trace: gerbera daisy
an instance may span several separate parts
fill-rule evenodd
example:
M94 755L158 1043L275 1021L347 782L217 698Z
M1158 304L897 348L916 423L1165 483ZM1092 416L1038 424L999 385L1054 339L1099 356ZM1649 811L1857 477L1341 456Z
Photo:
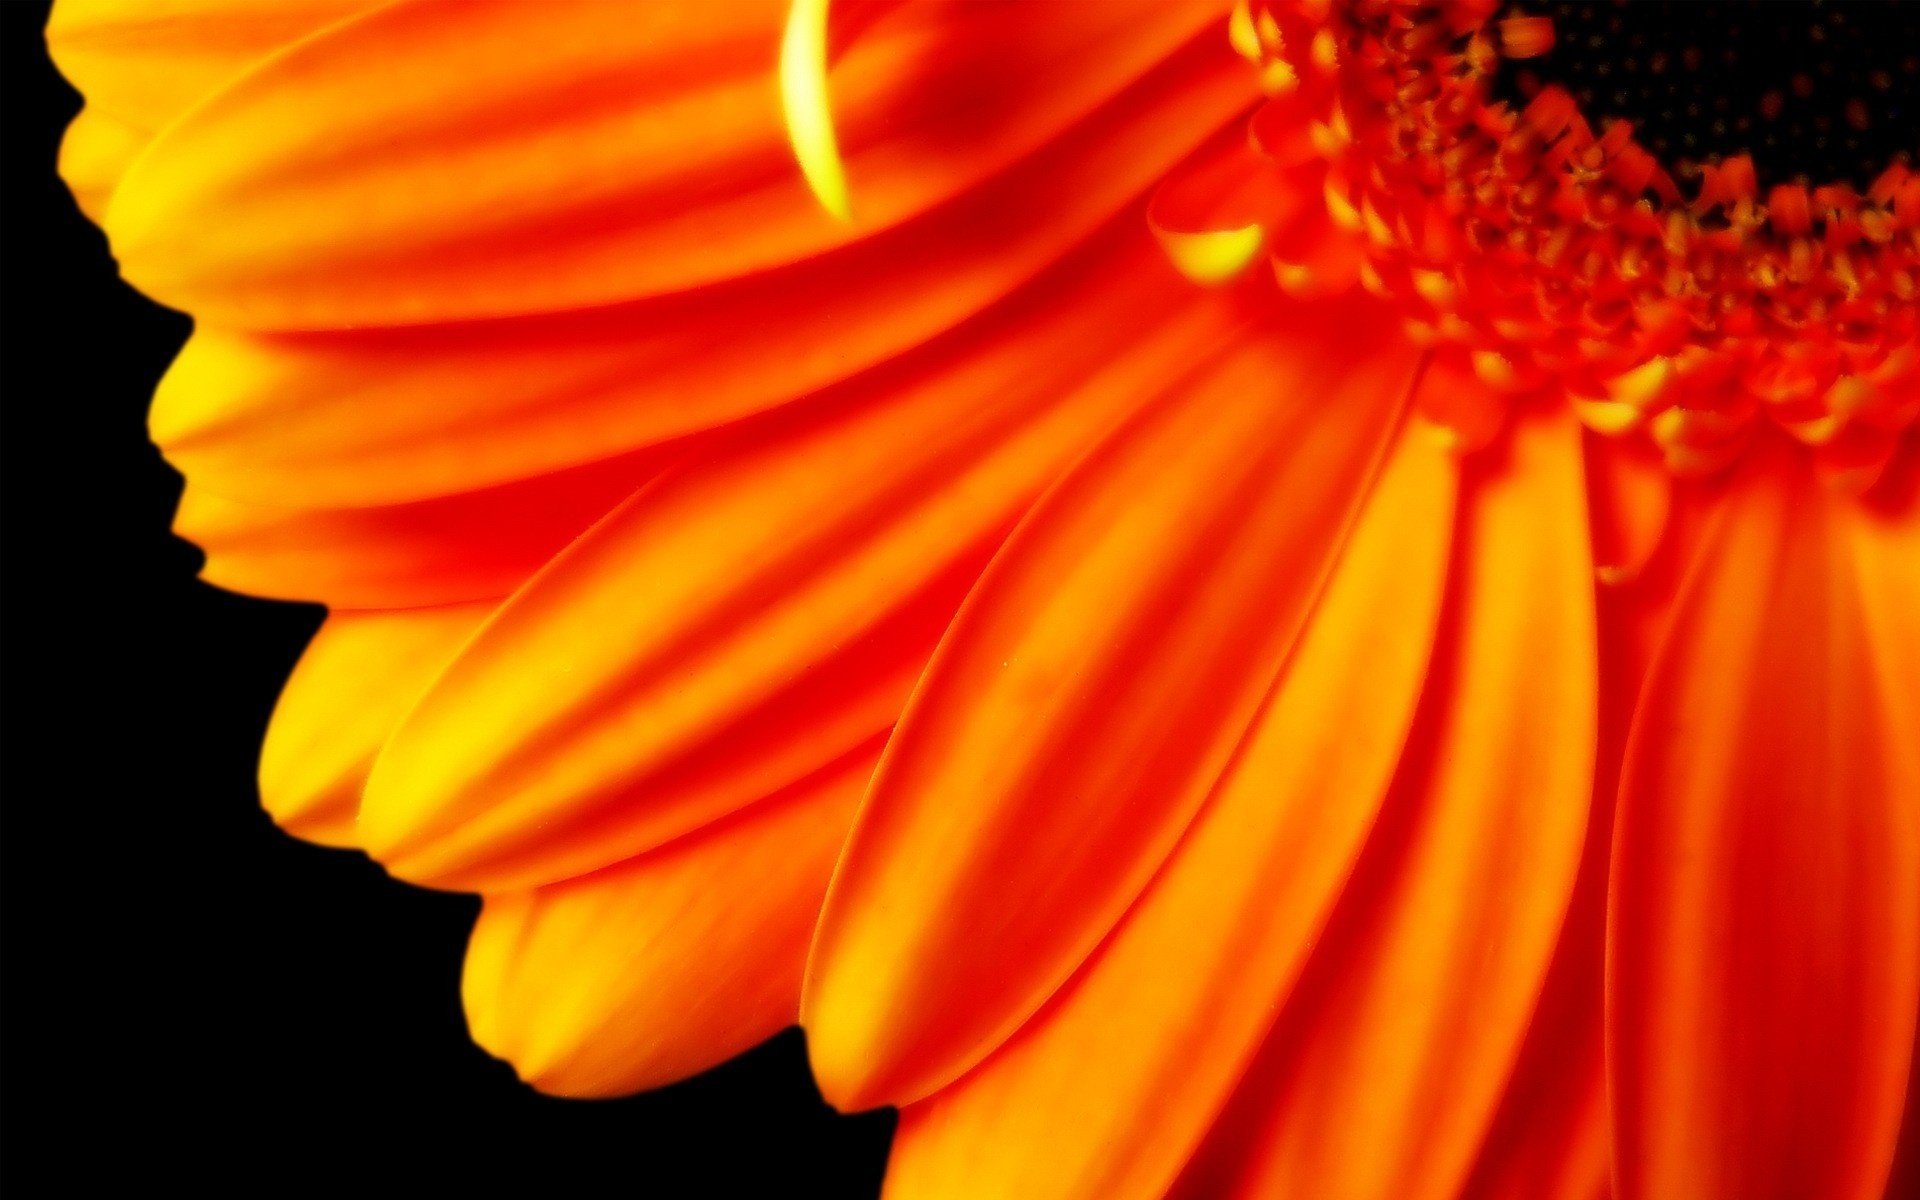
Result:
M1909 1195L1901 1145L1920 992L1920 197L1915 10L1899 5L1517 5L1494 0L651 4L192 0L192 4L66 3L49 35L88 104L67 139L65 171L133 282L199 322L154 402L154 437L189 479L178 522L219 584L331 608L277 710L260 771L265 804L295 834L365 849L403 879L486 894L464 986L474 1036L544 1090L605 1095L679 1078L800 1019L823 1093L842 1109L900 1105L890 1196L1828 1197Z

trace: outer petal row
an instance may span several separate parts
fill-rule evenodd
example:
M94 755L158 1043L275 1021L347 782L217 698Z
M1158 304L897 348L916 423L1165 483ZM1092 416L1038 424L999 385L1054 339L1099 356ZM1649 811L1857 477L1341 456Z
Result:
M129 169L107 211L106 226L128 277L154 296L223 326L288 328L408 324L580 308L678 291L781 266L894 225L997 173L1058 135L1218 20L1214 4L1141 0L1041 6L944 3L891 6L862 31L836 66L834 83L862 220L850 228L816 207L791 160L771 80L784 6L777 0L734 0L720 19L701 5L644 4L612 18L598 5L469 0L451 11L439 2L390 4L286 48L173 122ZM213 230L195 216L221 213Z
M1035 280L1115 219L1138 222L1134 204L1166 169L1246 105L1247 91L1224 50L1200 44L1182 52L1014 169L899 228L791 267L659 300L588 311L499 321L305 335L245 333L216 328L198 332L159 388L152 422L155 439L176 465L202 486L232 499L285 507L338 507L401 502L483 488L621 455L760 414L882 364L976 316Z
M914 1100L949 1082L1008 1036L1069 975L1135 897L1216 782L1299 631L1377 464L1412 383L1414 353L1337 306L1259 330L1096 450L1030 513L958 615L892 740L830 892L808 985L805 1018L823 1091L844 1108Z
M1232 307L1205 296L1156 314L1148 299L1168 278L1139 233L1130 252L1104 248L994 323L855 388L741 432L622 505L513 598L398 732L370 782L361 828L373 852L401 875L434 885L491 889L526 886L595 868L690 830L819 767L893 724L915 677L985 561L1026 506L1088 442L1157 393L1226 334Z
M1150 1197L1162 1194L1224 1103L1304 963L1372 826L1424 681L1451 549L1455 466L1433 435L1403 437L1276 689L1220 783L1160 875L1075 979L1003 1048L958 1083L905 1110L890 1166L889 1189L896 1196ZM1051 1135L1033 1137L1031 1121L1042 1112Z

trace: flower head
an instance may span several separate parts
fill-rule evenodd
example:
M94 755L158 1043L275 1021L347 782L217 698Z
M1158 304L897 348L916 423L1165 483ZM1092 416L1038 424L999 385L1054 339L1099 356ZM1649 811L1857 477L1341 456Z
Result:
M1915 345L1920 218L1905 7L1642 6L1428 0L651 5L312 1L267 14L230 0L160 17L117 4L63 5L51 37L90 104L69 136L65 170L135 282L200 322L155 400L154 436L190 480L178 522L224 585L327 602L332 615L282 697L261 768L266 804L295 833L363 848L404 879L486 894L465 983L474 1035L543 1089L593 1095L654 1085L713 1063L798 1018L824 1094L842 1108L901 1105L890 1196L1893 1197L1920 1002L1920 364Z
M1409 336L1506 393L1557 392L1599 433L1651 435L1671 470L1694 475L1725 468L1765 425L1785 431L1861 488L1877 479L1917 415L1916 279L1920 279L1920 186L1901 119L1920 80L1910 58L1913 16L1901 5L1836 6L1783 12L1714 5L1560 5L1557 16L1529 15L1491 0L1414 4L1256 4L1237 11L1236 40L1276 94L1249 127L1277 190L1291 194L1317 179L1332 229L1287 227L1272 257L1283 286L1324 288L1336 272L1399 304ZM1300 248L1343 235L1352 243L1338 264L1299 262ZM1826 47L1816 61L1797 60L1789 47Z

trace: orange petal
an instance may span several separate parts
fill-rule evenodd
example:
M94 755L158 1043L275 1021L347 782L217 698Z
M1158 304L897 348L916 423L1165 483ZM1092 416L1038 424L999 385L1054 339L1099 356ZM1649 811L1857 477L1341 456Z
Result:
M1912 519L1879 527L1822 486L1797 451L1763 448L1726 493L1646 686L1627 756L1614 853L1608 972L1608 1026L1618 1193L1623 1200L1675 1196L1879 1198L1885 1183L1901 1118L1920 989L1920 738L1920 666L1913 615L1920 598L1919 542Z
M1257 1047L1331 910L1390 782L1427 669L1452 540L1456 466L1432 430L1402 436L1267 707L1166 868L1077 978L1006 1045L962 1080L903 1112L887 1174L889 1197L1160 1197L1199 1140ZM1032 1136L1034 1114L1045 1114L1047 1137Z
M1871 663L1877 671L1895 729L1920 729L1920 626L1914 620L1916 598L1920 598L1920 494L1883 509L1836 500L1832 504L1840 511L1854 556L1862 602L1872 639ZM1896 739L1885 748L1902 759L1904 772L1915 770L1914 758L1920 755L1920 740Z
M1243 87L1222 51L1180 57L1039 158L923 221L802 267L686 296L591 313L465 326L298 336L261 336L202 329L162 381L152 415L153 436L180 470L226 497L289 507L383 504L473 489L618 454L763 412L902 354L1029 284L1118 215L1131 235L1140 216L1128 207L1159 175L1243 105Z
M662 1085L705 1070L794 1023L808 942L835 858L878 751L878 742L793 788L682 840L591 875L536 890L487 896L469 947L462 991L473 1038L540 1091L567 1096L613 1096Z
M1049 5L903 4L878 15L834 66L832 87L859 219L847 225L820 212L791 159L772 79L784 5L770 0L629 7L470 0L452 9L438 3L389 5L300 43L229 86L164 132L125 178L106 222L127 278L165 302L229 326L303 328L398 324L564 310L676 292L796 262L901 223L986 180L1065 133L1224 17L1208 0Z
M1498 1113L1488 1131L1462 1200L1605 1200L1609 1191L1610 1153L1602 1033L1606 892L1613 800L1618 791L1619 761L1645 665L1635 625L1644 618L1638 588L1608 587L1598 594L1600 704L1592 814L1574 895L1555 960Z
M1488 446L1506 425L1512 403L1511 398L1491 386L1465 363L1448 354L1431 367L1416 400L1417 410L1445 430L1452 444L1463 453L1475 452ZM1329 228L1321 233L1320 239L1330 246L1350 247L1354 239Z
M285 685L270 722L261 754L259 784L263 806L289 833L324 845L357 846L355 822L362 787L378 749L425 686L492 609L491 603L389 612L333 613L315 636Z
M1603 584L1619 585L1637 578L1658 551L1667 530L1672 501L1673 479L1651 444L1642 439L1626 440L1589 435L1586 443L1597 576Z
M124 171L149 139L149 135L89 106L77 115L64 134L59 153L59 171L83 213L93 220L100 220L106 206Z
M1920 595L1920 452L1920 442L1910 433L1905 455L1883 481L1884 510L1847 511L1847 521L1858 568L1863 603L1876 649L1885 695L1902 728L1920 729L1920 632L1913 619L1915 597ZM1918 1039L1910 1061L1903 1127L1885 1196L1889 1200L1920 1195L1920 1043ZM1907 752L1906 778L1913 779L1920 770L1912 760L1920 742L1896 742L1888 749Z
M149 0L61 0L53 8L45 31L49 50L61 72L87 99L88 107L149 135L249 66L284 47L349 16L376 6L377 0L179 0L157 5Z
M199 545L208 556L200 574L210 583L244 593L320 602L336 608L401 608L500 597L514 590L569 542L659 470L661 454L642 454L489 490L400 505L341 509L276 509L236 502L209 493L190 478L175 518L175 532Z
M1190 280L1215 285L1236 277L1255 262L1271 234L1319 196L1312 188L1289 187L1282 171L1250 144L1244 130L1235 129L1176 169L1156 190L1148 208L1149 224L1175 264Z
M1594 602L1578 426L1563 413L1518 425L1511 433L1506 464L1484 464L1464 498L1460 551L1435 667L1399 775L1333 920L1246 1082L1178 1192L1186 1196L1324 1195L1350 1200L1438 1200L1459 1195L1508 1083L1562 931L1585 840L1595 758L1596 679Z
M374 774L362 821L374 854L401 876L437 885L490 890L533 885L596 868L690 830L838 756L894 722L933 645L989 555L1034 496L1085 447L1223 337L1232 312L1215 297L1174 291L1175 279L1137 229L1127 252L1096 255L1030 298L1019 314L823 403L798 407L747 431L623 505L520 592L402 729ZM1155 308L1154 298L1172 293L1184 302Z
M1580 930L1570 930L1503 1104L1489 1131L1469 1182L1459 1194L1463 1200L1606 1200L1609 1194L1610 1147L1601 1038L1601 921L1578 918ZM1592 908L1605 912L1599 887Z
M1403 405L1413 367L1412 350L1368 330L1371 307L1334 307L1300 315L1285 334L1262 328L1089 457L1032 512L969 598L891 743L824 910L802 1016L823 1093L843 1110L917 1099L953 1079L1008 1037L1076 967L1137 894L1219 776L1295 637Z

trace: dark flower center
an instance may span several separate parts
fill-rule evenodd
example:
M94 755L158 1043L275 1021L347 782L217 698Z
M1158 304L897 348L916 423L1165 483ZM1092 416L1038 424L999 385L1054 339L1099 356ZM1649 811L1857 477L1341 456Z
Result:
M1544 55L1508 63L1499 73L1495 90L1505 98L1524 101L1546 84L1558 84L1574 96L1597 131L1611 117L1631 121L1637 141L1683 180L1701 164L1750 153L1762 185L1797 182L1813 186L1844 182L1863 190L1892 162L1909 161L1920 147L1920 4L1889 0L1601 1L1515 4L1513 13L1552 18L1554 47Z

